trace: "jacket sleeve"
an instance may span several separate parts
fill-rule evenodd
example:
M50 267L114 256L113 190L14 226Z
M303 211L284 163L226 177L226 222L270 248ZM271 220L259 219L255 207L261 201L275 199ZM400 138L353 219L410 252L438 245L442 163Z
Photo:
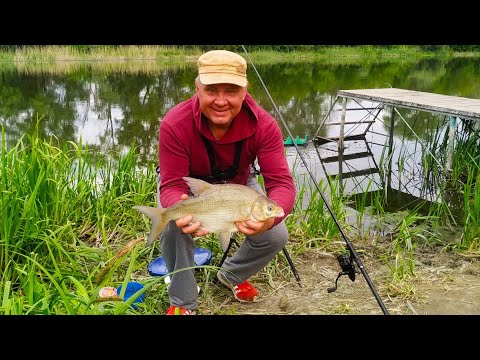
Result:
M294 205L296 193L295 185L288 164L285 153L283 141L283 136L276 120L272 118L273 121L269 121L259 140L260 147L257 153L258 163L262 175L264 179L264 183L267 196L283 208L285 213L284 217L275 219L274 226L281 221L292 211ZM266 112L262 115L271 117L271 115Z
M189 189L182 177L188 176L189 162L188 145L181 141L176 135L174 130L166 118L160 123L159 138L159 148L158 153L160 169L160 182L159 186L160 196L160 202L162 207L168 207L180 201L181 194L189 194Z

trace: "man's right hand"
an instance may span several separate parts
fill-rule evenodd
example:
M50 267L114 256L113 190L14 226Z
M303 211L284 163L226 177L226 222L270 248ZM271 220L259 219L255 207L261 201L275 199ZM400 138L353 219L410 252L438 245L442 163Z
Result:
M208 234L208 231L202 228L200 228L200 222L196 222L192 223L191 222L193 218L190 214L186 216L175 220L177 227L181 228L183 233L188 234L199 237ZM180 197L182 201L187 199L190 197L186 194L184 194Z

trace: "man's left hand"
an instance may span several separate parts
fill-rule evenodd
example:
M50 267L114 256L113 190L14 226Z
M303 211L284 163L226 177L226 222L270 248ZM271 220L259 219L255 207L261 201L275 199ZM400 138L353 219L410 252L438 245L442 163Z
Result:
M254 235L259 234L268 230L273 226L274 222L274 218L270 218L264 221L256 221L248 220L240 222L235 222L235 224L238 230L242 233L246 235Z

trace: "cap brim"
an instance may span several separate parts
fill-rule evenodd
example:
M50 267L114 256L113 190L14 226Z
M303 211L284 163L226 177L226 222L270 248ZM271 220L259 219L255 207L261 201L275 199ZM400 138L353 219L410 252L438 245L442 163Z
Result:
M239 76L231 74L217 73L211 73L207 74L200 74L200 82L205 85L225 83L238 85L239 86L244 87L247 85L247 81L246 77Z

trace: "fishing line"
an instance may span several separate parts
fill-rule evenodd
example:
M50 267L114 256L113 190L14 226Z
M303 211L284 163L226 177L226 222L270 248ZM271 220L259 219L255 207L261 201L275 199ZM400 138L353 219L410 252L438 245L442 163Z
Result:
M342 275L348 275L353 282L355 278L355 273L352 267L352 261L354 260L357 264L359 268L384 314L388 315L389 313L378 294L374 286L354 248L352 243L348 239L323 193L320 189L301 152L288 126L276 105L247 51L244 45L241 45L254 71L277 113L294 145L297 152L301 159L317 190L334 221L341 235L345 242L350 253L350 260L343 254L337 257L343 271L339 275L337 279ZM334 288L329 288L327 292L335 291L336 287Z

